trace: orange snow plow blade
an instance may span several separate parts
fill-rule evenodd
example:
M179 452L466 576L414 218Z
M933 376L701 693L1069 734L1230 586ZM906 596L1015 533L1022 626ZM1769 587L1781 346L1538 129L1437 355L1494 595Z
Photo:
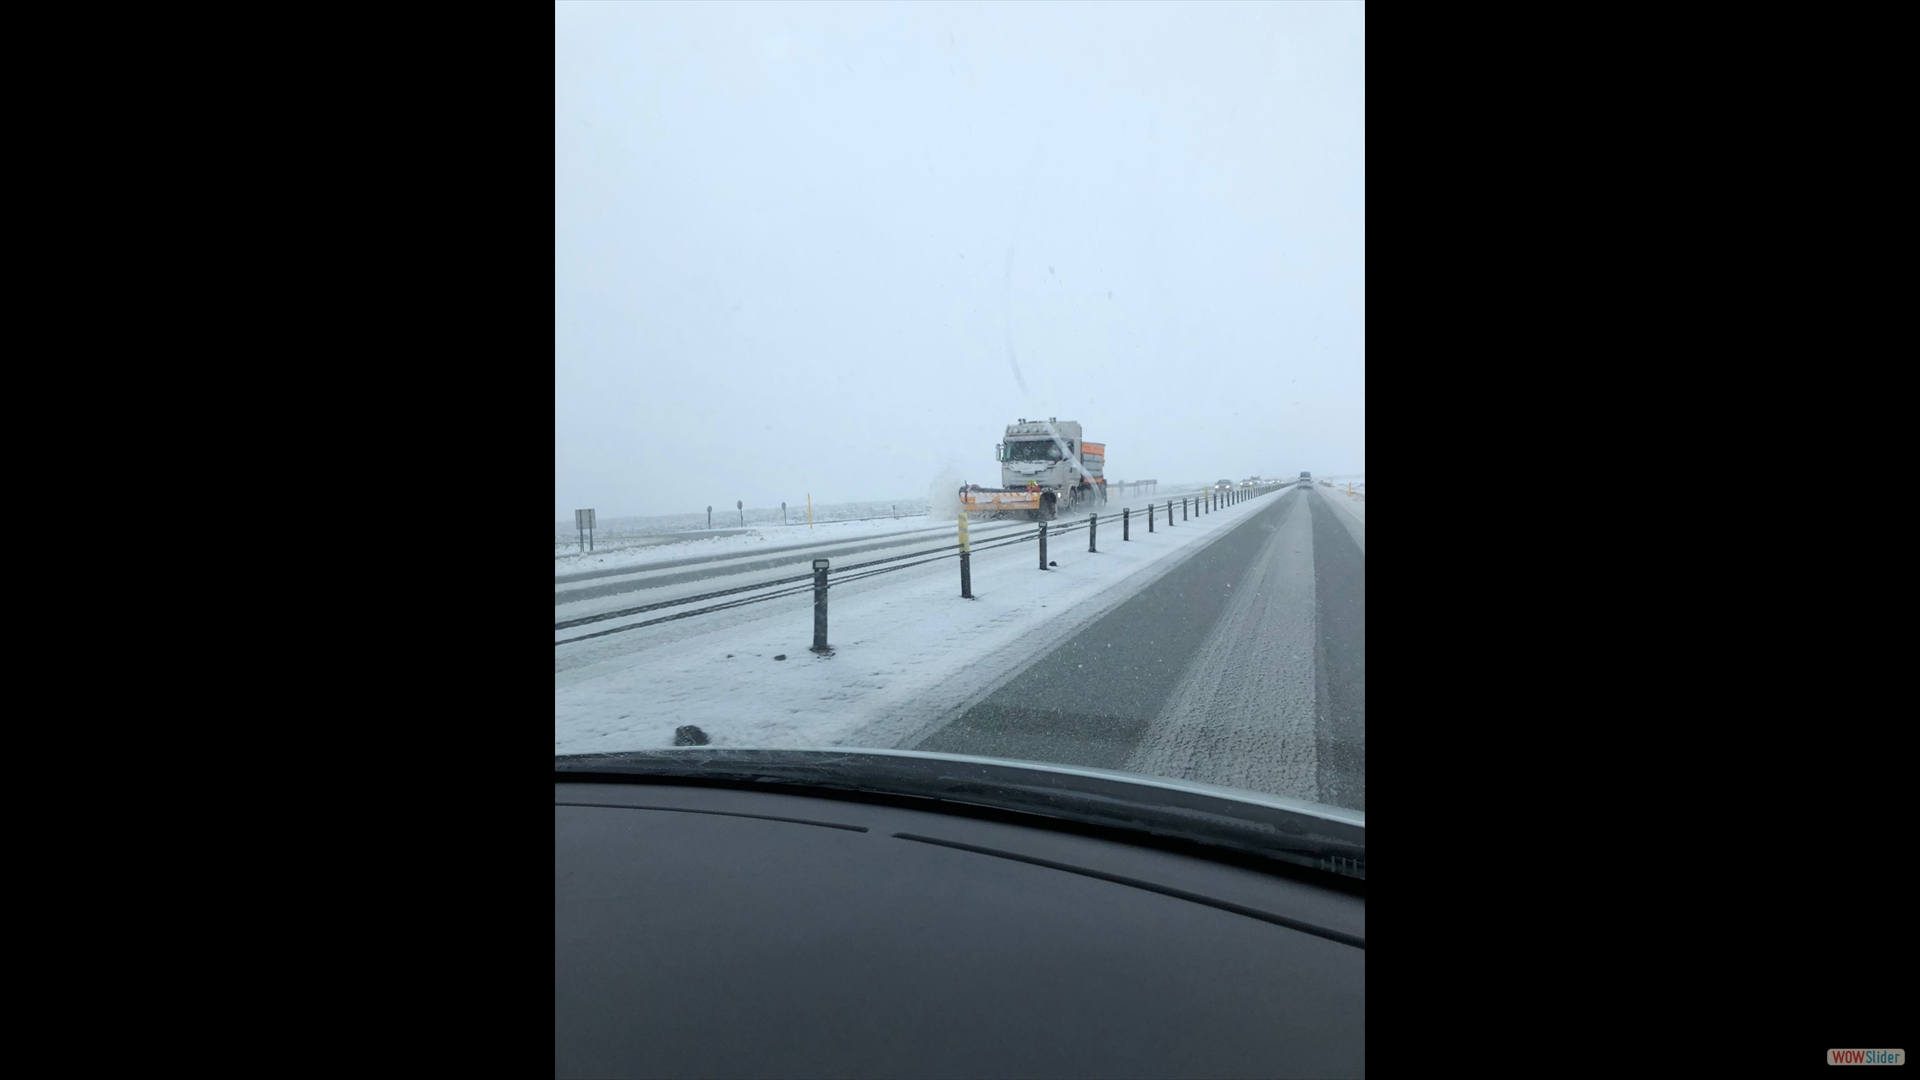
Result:
M1041 507L1041 496L1040 492L1014 491L970 491L964 493L962 504L969 512L980 511L998 512L1027 510L1038 511Z

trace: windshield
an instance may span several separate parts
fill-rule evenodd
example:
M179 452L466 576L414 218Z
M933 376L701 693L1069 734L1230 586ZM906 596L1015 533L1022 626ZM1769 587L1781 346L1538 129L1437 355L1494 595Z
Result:
M1012 441L1007 444L1007 460L1028 462L1039 461L1054 461L1063 460L1065 456L1058 443L1049 440L1036 440Z
M945 754L1104 771L1155 783L1203 785L1365 812L1365 19L1364 4L616 4L559 2L554 10L555 755L700 747ZM1203 478L1220 465L1268 468L1248 483ZM1316 461L1321 482L1285 481L1299 459ZM1073 438L1007 437L1049 426Z

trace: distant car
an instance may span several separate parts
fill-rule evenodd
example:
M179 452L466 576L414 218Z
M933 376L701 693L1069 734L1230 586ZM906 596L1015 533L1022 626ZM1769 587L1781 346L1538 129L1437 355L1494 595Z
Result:
M1213 486L1217 490L1227 490L1233 488L1233 482L1228 479L1221 479Z
M1302 471L1299 476L1298 483L1302 485L1309 485L1313 482L1309 471Z

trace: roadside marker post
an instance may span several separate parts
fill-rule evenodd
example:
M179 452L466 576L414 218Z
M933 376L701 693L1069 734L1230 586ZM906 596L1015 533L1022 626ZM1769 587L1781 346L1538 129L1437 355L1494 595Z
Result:
M970 584L970 557L969 524L966 510L964 508L959 512L958 529L960 555L961 597L967 599L973 599Z
M813 643L809 650L817 654L831 653L831 649L827 642L828 608L828 576L830 559L821 558L813 560L814 579L814 628Z

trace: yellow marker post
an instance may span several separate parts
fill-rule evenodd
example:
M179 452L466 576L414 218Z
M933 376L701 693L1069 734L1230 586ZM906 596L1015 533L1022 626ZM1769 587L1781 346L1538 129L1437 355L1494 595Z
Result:
M810 493L807 493L807 508L809 529L811 531L813 527L811 517L811 512Z

